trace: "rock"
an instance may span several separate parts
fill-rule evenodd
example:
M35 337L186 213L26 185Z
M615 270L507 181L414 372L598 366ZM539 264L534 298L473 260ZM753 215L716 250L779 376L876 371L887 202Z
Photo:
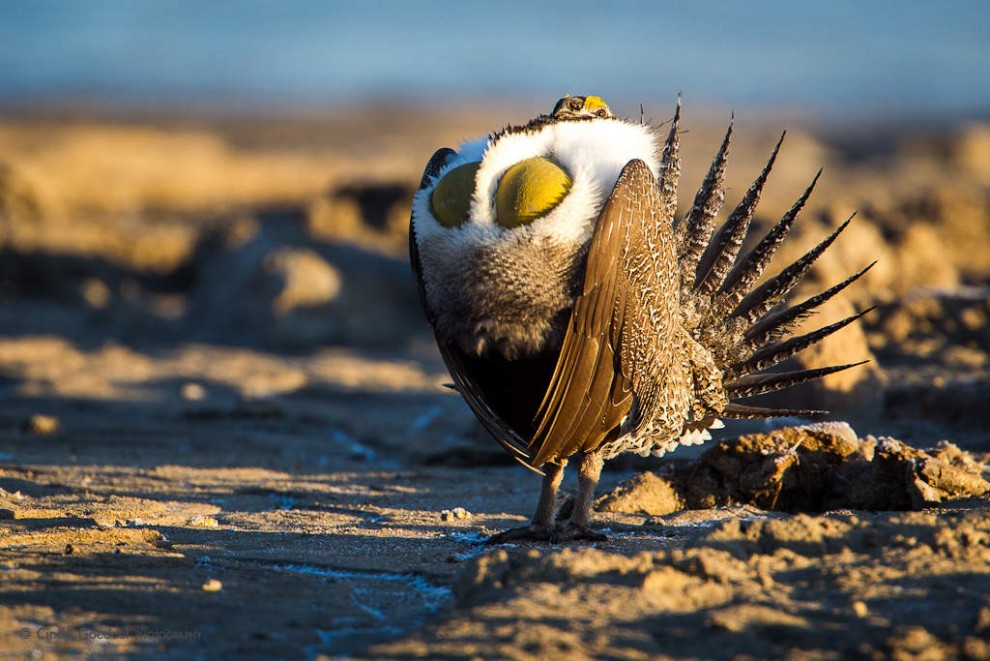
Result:
M896 301L882 305L865 322L870 331L872 343L879 347L885 359L935 360L950 368L980 369L990 361L990 287L966 287L951 290L930 288L919 289Z
M340 186L313 200L307 205L306 228L309 235L316 239L324 241L345 241L369 248L384 249L396 253L405 253L408 243L407 232L412 200L416 190L405 181L375 181L367 180Z
M0 220L6 221L43 220L51 216L53 203L49 196L44 193L42 184L22 168L8 162L0 162Z
M112 293L105 283L100 279L96 277L86 278L80 288L80 292L83 299L90 308L97 310L106 309L112 300Z
M192 382L181 385L180 393L181 398L186 401L202 401L206 396L206 389L200 384Z
M198 257L200 273L187 317L195 320L202 340L298 351L329 344L396 348L410 341L412 334L426 329L413 282L405 262L352 245L318 245L305 234L303 212L297 209L259 212L256 228L237 240L228 237L205 242Z
M281 316L306 309L328 305L339 295L342 286L340 273L311 250L283 247L265 256L264 261L264 269L269 275L274 276L280 286L272 302L273 309L276 315Z
M646 472L635 475L621 484L612 491L598 499L595 509L599 511L655 515L669 514L683 509L683 502L675 489L668 480L651 472Z
M445 509L439 514L442 521L449 521L459 519L468 519L472 517L472 513L461 507L456 507L451 510L449 509Z
M58 417L42 414L34 414L22 426L23 432L36 435L50 435L56 433L60 427L60 423Z
M191 526L200 528L217 529L219 525L218 521L214 517L203 515L198 515L190 519L189 524Z
M981 495L990 492L990 484L981 477L982 466L970 458L965 463L958 459L959 448L943 446L941 452L948 461L911 447L896 439L880 438L877 444L876 455L871 465L873 470L855 483L849 497L853 506L865 509L923 509L954 498Z
M849 457L856 457L861 451L861 443L848 423L832 422L780 429L766 434L750 434L715 445L701 456L698 469L693 471L683 490L690 507L707 507L738 503L751 503L766 509L780 509L786 511L821 511L825 508L831 486L830 478L836 467Z
M211 578L201 585L201 589L205 592L220 592L223 588L221 581Z

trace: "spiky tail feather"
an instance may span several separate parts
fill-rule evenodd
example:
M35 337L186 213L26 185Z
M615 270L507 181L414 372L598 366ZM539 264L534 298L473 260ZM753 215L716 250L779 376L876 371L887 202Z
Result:
M721 371L728 404L712 415L730 418L767 418L789 416L813 417L826 412L759 407L740 403L740 399L777 391L861 365L864 361L815 369L782 372L764 372L778 363L815 344L860 318L870 309L803 335L780 340L793 326L865 274L873 263L840 283L796 305L788 306L783 301L850 222L850 218L806 254L758 287L754 287L786 237L821 176L820 170L796 202L751 250L739 257L761 194L783 141L783 134L756 180L719 229L714 222L724 200L723 181L732 128L731 121L722 143L685 219L677 225L684 323L698 342L710 351ZM677 154L676 124L665 146L665 156ZM679 167L665 159L665 170Z

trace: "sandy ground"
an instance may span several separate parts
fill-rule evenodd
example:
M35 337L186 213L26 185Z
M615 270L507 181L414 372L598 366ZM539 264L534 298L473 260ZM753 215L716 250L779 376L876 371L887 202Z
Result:
M794 256L856 207L861 217L814 275L828 285L879 256L881 262L863 285L819 319L874 303L878 310L805 362L875 359L856 375L788 395L803 405L828 405L851 426L829 435L732 424L706 454L687 450L663 462L617 459L604 475L597 517L611 539L594 545L485 547L490 533L526 522L536 501L539 477L507 459L453 392L422 321L403 254L409 195L431 150L502 123L480 113L420 113L255 119L20 117L0 125L0 656L43 659L78 654L102 657L249 658L990 658L990 425L990 129L975 124L859 134L811 124L791 131L758 222L772 222L823 163L828 173L790 248ZM730 165L730 202L744 190L774 138L771 128L736 120L740 138ZM717 123L699 122L685 138L686 181L697 182L719 137Z

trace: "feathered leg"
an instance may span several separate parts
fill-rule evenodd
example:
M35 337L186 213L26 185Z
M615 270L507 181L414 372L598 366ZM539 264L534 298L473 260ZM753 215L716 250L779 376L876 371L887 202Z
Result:
M556 463L546 463L545 468L545 476L542 483L540 498L530 526L536 526L546 529L553 529L557 507L557 496L567 462L565 458Z
M507 530L488 539L487 543L495 544L525 541L550 541L555 533L555 516L557 508L557 496L567 462L566 458L555 462L549 462L544 465L544 477L542 482L540 498L537 507L530 525Z
M556 542L579 541L605 541L608 537L591 529L591 508L594 500L595 490L599 480L604 461L602 454L598 451L579 455L577 459L578 477L578 490L570 518L550 541Z

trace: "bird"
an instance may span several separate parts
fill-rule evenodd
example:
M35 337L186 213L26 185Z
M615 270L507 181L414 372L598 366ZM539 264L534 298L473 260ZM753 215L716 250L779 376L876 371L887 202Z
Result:
M870 308L803 335L792 336L794 325L865 274L873 263L802 303L789 304L787 297L850 222L850 217L799 259L762 283L760 279L815 187L821 170L778 222L746 251L742 252L761 193L781 148L782 136L755 181L721 223L717 221L725 199L724 180L734 117L686 214L676 214L680 168L680 96L664 141L650 125L616 117L601 96L564 96L550 113L434 153L413 198L409 232L410 259L421 303L453 385L488 432L512 457L543 475L538 503L530 524L491 536L492 543L600 541L607 538L592 526L591 509L604 461L626 452L655 456L712 439L710 430L724 427L723 420L822 416L825 412L764 407L740 400L820 378L867 362L781 372L767 370L861 318ZM577 465L577 491L568 520L557 522L558 493L568 461Z

